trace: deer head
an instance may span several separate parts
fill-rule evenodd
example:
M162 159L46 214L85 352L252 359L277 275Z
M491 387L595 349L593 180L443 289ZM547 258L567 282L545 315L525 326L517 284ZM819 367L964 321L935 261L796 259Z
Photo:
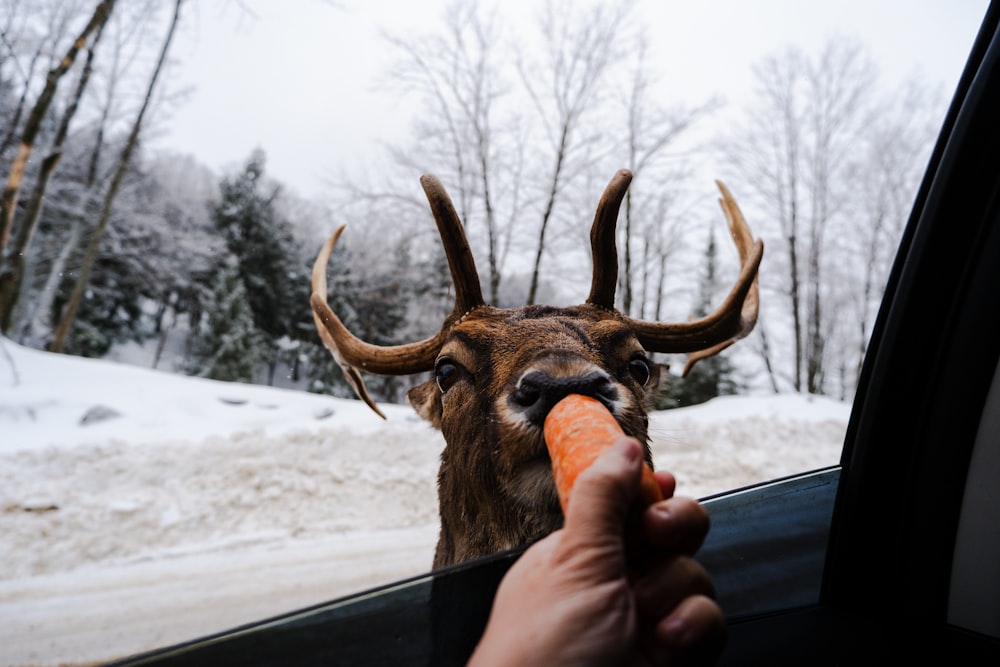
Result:
M753 330L758 310L757 272L763 251L763 242L754 239L732 196L720 182L721 205L740 256L741 272L724 303L707 317L682 323L648 322L628 317L613 307L618 273L615 229L619 207L632 178L624 169L614 176L599 202L591 233L593 270L590 294L584 304L572 307L529 306L507 309L486 305L464 230L447 193L434 176L420 178L444 245L455 290L455 307L434 337L400 346L373 346L353 336L327 304L326 265L343 226L323 246L313 267L311 303L317 330L359 397L384 418L367 392L359 371L388 375L412 374L434 370L434 378L411 389L407 397L418 413L442 431L446 442L438 478L441 531L433 565L438 567L525 544L560 527L562 518L541 427L548 410L569 392L590 395L606 404L627 433L645 444L649 463L646 399L660 372L647 355L654 352L690 354L684 373L698 360L716 354Z

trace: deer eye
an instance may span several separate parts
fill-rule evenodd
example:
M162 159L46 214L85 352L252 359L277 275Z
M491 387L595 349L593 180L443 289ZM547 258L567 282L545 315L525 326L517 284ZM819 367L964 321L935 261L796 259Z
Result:
M434 374L437 385L442 393L446 392L457 380L460 374L458 365L450 359L446 358L441 358L436 364Z
M628 370L633 379L641 386L645 386L649 380L651 375L651 369L650 362L643 357L636 357L631 360L628 365Z

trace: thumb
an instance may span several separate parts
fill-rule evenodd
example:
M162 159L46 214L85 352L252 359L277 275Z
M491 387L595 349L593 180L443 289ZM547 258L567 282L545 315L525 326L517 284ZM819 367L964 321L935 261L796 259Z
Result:
M623 537L625 520L639 489L643 454L641 446L635 438L623 437L617 441L577 478L568 503L563 533L560 545L565 556L594 559L613 559L616 566L624 567ZM612 565L608 560L602 566Z

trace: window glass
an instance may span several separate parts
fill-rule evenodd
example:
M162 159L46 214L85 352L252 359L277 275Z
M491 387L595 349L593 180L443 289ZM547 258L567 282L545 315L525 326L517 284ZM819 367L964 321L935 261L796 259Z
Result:
M418 179L426 171L440 177L467 229L485 300L500 307L581 304L592 282L588 229L602 191L617 169L635 173L618 219L615 306L634 320L684 323L718 309L738 277L740 261L716 200L722 180L766 250L759 274L760 317L746 337L682 375L684 355L653 355L665 367L651 390L650 441L654 465L677 473L680 494L701 497L837 464L858 375L895 248L943 115L987 4L839 3L549 3L266 3L184 4L169 42L173 5L117 4L103 29L91 22L93 3L48 3L43 12L14 2L0 8L6 50L0 61L0 156L4 174L23 174L0 269L21 282L0 288L0 592L0 644L12 665L102 661L223 630L427 572L439 531L437 478L444 437L404 402L408 390L431 376L361 374L385 421L363 404L317 336L308 306L312 260L334 227L347 224L328 271L330 306L360 338L382 346L409 343L434 334L454 305L455 290ZM46 76L82 33L86 40L44 110ZM170 46L141 125L135 123L164 43ZM466 420L485 424L494 416L484 411Z

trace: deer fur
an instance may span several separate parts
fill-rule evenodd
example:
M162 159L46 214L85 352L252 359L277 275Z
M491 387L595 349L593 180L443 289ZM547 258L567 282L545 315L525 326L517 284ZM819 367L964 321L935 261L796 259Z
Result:
M523 545L545 536L563 524L542 428L548 409L571 392L596 397L611 411L625 432L644 444L646 461L652 466L648 437L647 398L658 384L659 368L649 360L648 352L689 352L691 362L716 353L752 330L758 306L757 270L764 246L753 239L733 199L723 185L721 202L741 257L742 271L725 303L707 318L676 324L632 320L613 307L618 255L614 245L614 223L632 174L622 171L615 176L601 200L591 233L594 264L591 292L586 303L571 307L530 306L501 309L484 303L474 264L460 221L443 189L433 176L422 179L449 259L456 295L455 308L436 335L424 341L395 347L377 347L354 338L326 303L326 265L341 228L328 241L314 263L312 304L318 332L360 397L378 412L366 391L358 370L397 375L434 370L434 377L410 390L407 397L418 413L442 432L446 443L438 475L440 533L433 564L437 568Z
M652 464L648 446L645 389L656 382L654 369L643 385L628 371L635 356L646 357L634 334L620 322L609 320L594 307L558 308L531 306L509 311L485 307L474 310L452 330L440 356L456 364L458 378L443 392L434 378L410 390L408 398L419 414L441 430L446 442L438 478L441 530L434 561L436 567L524 545L561 527L562 515L552 476L551 464L542 434L542 424L530 418L513 397L523 376L538 370L559 381L601 373L608 378L606 401L627 434L646 444L646 459Z

